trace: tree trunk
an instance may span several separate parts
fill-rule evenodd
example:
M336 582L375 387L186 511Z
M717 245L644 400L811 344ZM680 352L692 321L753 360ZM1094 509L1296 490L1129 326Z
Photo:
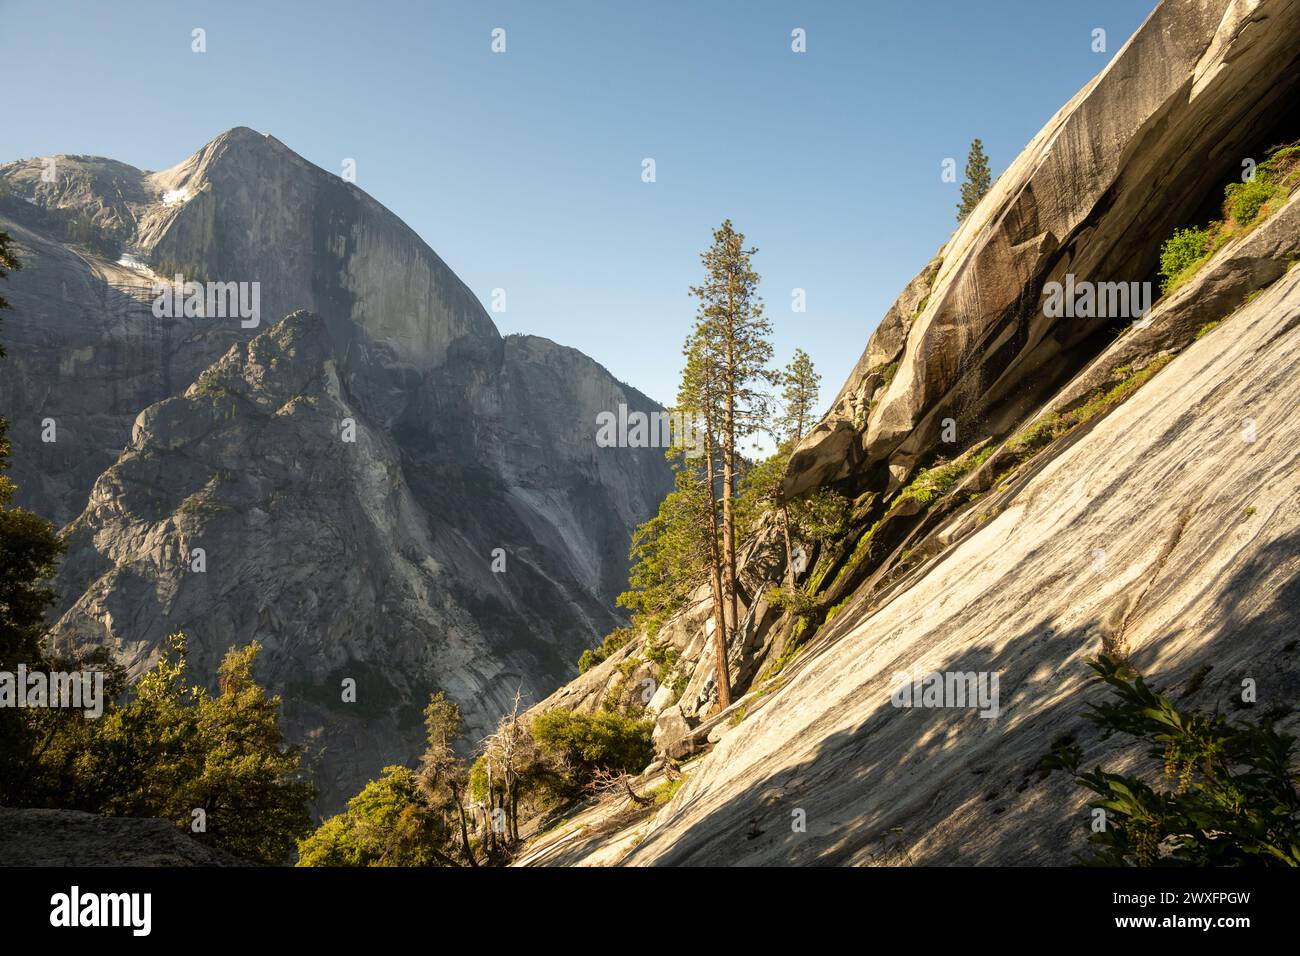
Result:
M465 855L471 867L477 868L477 864L471 847L465 811L459 787L454 786L450 789L458 809L461 834Z
M723 450L723 535L724 595L727 611L728 623L733 636L738 629L738 615L736 589L735 536L733 501L735 490L735 450L736 432L735 409L735 357L733 343L727 342L723 375L724 399L724 418L722 434ZM720 655L724 679L719 682L720 705L724 710L731 702L729 678L726 674L725 646ZM728 297L728 311L734 326L734 306L729 288Z
M727 659L728 635L721 575L721 556L718 551L718 540L715 511L713 506L714 484L714 450L711 437L706 442L706 476L708 485L710 533L710 580L714 606L716 662L716 682L718 689L720 707L724 709L730 705L731 692Z
M518 815L517 801L518 793L518 780L517 776L513 776L510 785L510 808L509 812L510 820L511 839L513 844L519 843Z

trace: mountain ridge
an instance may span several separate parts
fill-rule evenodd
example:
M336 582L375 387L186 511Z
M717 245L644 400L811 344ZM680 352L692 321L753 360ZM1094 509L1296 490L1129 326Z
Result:
M612 601L625 586L629 536L672 484L667 464L655 449L597 449L596 415L621 403L650 412L660 407L576 350L533 336L503 337L474 295L406 224L362 191L308 162L271 137L237 126L170 169L147 174L107 160L55 161L56 182L42 182L40 160L0 165L0 227L14 235L24 268L11 277L5 332L10 351L0 393L11 427L20 503L67 525L68 554L57 579L55 642L68 649L107 643L137 676L152 663L169 631L186 630L200 679L210 680L224 648L258 639L271 688L284 694L287 736L303 741L321 786L321 809L335 809L387 763L411 761L420 751L419 704L436 688L461 702L472 734L486 734L520 689L536 700L574 672L577 656L620 622ZM255 327L229 316L155 318L150 299L175 270L192 280L260 284L261 315ZM346 676L362 686L362 702L352 711L338 699ZM295 510L272 491L295 486L307 506ZM188 570L193 548L205 548L206 570ZM44 420L56 422L56 441L40 440Z

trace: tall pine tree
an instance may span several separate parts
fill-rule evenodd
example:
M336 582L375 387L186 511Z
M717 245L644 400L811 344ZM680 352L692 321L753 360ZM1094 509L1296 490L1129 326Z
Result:
M740 459L737 450L740 442L761 429L767 420L769 399L765 387L775 379L767 367L772 358L771 325L758 294L759 276L750 263L756 249L746 247L744 238L727 219L713 234L713 245L700 257L705 268L704 282L690 290L699 302L693 341L700 361L715 379L707 394L709 420L716 423L721 463L721 580L726 631L734 635L738 624L736 569L736 523L735 506ZM719 654L719 698L721 707L730 707L730 690L723 647Z

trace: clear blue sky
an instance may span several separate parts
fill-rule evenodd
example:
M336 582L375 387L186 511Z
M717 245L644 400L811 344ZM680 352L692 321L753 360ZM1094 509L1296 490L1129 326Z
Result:
M663 402L672 398L694 306L687 294L714 226L729 216L760 251L755 261L775 327L778 362L801 345L823 373L823 406L836 393L886 308L953 230L958 185L940 182L940 162L952 156L962 168L971 138L983 138L996 176L1059 107L1106 64L1153 8L1155 0L944 0L805 2L758 0L357 2L0 2L0 60L10 89L0 123L0 161L56 153L102 154L151 170L176 164L224 129L241 124L272 134L313 162L337 173L345 156L357 160L357 183L411 225L489 306L492 288L506 289L508 312L494 316L502 332L532 332L584 350L621 378ZM192 28L206 29L208 52L191 53ZM505 28L507 53L491 53L490 33ZM791 29L807 32L807 53L791 52ZM657 161L657 183L640 181L644 157ZM1091 52L1092 30L1107 30L1107 53ZM789 308L794 287L807 289L807 312Z

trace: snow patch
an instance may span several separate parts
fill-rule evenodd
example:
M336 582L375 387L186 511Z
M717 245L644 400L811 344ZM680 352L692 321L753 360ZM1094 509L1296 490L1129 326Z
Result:
M164 205L170 206L179 204L187 201L190 197L188 190L183 188L166 191L163 195L162 200Z

